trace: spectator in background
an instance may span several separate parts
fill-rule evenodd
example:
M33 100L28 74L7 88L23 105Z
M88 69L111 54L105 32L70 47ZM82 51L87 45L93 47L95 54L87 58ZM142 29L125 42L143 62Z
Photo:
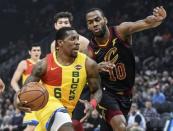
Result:
M8 110L6 110L5 117L4 115L2 126L4 130L7 129L9 129L10 128L12 115L10 111Z
M15 112L12 117L11 123L11 127L13 130L14 131L21 131L22 130L22 126L23 116L21 112L19 111L21 110L16 109Z
M146 122L144 117L140 112L138 109L138 105L136 103L132 103L131 109L129 114L128 121L128 127L130 131L133 130L146 131Z
M171 101L173 101L173 78L169 77L168 80L169 81L168 86L165 87L164 91L165 97L166 95L166 100Z
M166 99L164 94L160 91L160 84L157 84L155 88L156 90L152 97L152 103L155 104L163 104L164 103Z
M147 100L145 103L145 107L143 113L143 115L146 121L147 131L148 131L152 130L150 128L151 123L150 123L152 119L160 119L160 117L155 108L151 106L153 105L152 104L151 100Z

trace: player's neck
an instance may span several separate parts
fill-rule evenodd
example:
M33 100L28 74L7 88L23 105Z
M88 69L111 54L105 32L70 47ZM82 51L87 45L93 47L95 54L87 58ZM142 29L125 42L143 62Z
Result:
M103 37L96 37L95 35L95 41L96 41L98 45L105 45L109 42L110 32L108 28L109 27L106 27L106 31Z
M38 62L40 60L38 59L30 58L30 59L34 64Z
M75 58L70 57L64 54L63 52L59 51L57 52L56 53L56 58L59 64L61 64L63 66L68 66L72 64L75 60Z

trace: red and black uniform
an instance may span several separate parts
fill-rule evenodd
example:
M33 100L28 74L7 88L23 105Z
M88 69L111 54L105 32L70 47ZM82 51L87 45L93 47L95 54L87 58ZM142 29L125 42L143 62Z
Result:
M104 113L103 116L109 122L113 116L121 114L123 114L126 116L129 111L131 104L132 90L133 84L134 86L135 72L135 61L133 53L129 43L122 40L119 36L116 30L116 27L109 27L110 35L108 42L103 45L99 46L93 37L89 44L89 49L93 54L93 59L98 63L105 61L110 61L110 62L115 64L115 68L112 70L108 72L101 72L100 74L102 82L103 95L99 108L105 110L101 112Z

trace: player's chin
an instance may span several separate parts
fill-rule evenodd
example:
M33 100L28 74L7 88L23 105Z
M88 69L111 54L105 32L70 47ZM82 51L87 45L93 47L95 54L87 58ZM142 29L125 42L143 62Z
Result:
M78 54L78 51L73 51L72 56L74 58L76 58Z
M99 32L93 32L94 36L100 37L99 36L101 35L101 31L97 31Z
M36 57L35 55L35 59L38 59L39 58L38 54Z

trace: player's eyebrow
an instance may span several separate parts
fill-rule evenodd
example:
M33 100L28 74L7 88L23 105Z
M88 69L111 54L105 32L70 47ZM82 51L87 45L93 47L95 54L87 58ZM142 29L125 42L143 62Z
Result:
M90 19L87 19L87 21L92 21L99 18L99 16L96 16Z

